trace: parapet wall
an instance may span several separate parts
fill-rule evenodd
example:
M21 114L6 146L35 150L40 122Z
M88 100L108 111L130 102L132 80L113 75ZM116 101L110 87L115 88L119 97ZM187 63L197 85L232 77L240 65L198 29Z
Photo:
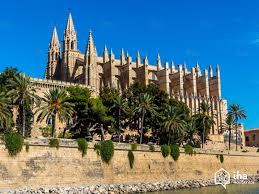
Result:
M245 173L249 175L255 175L259 170L259 154L228 155L224 155L224 162L222 165L214 153L202 153L191 156L181 153L179 160L176 162L170 157L164 159L159 151L151 152L146 150L140 151L134 151L135 161L133 169L130 169L128 160L127 151L128 146L120 145L116 147L115 153L113 158L109 165L102 162L100 158L93 149L91 144L86 156L82 158L81 154L78 150L76 146L72 144L57 149L48 147L43 145L38 145L30 146L28 153L24 149L16 158L11 158L8 154L3 145L0 145L0 189L20 188L25 187L76 186L94 184L99 184L151 182L157 182L171 180L205 179L213 177L215 172L222 167L232 173L238 170L241 173Z

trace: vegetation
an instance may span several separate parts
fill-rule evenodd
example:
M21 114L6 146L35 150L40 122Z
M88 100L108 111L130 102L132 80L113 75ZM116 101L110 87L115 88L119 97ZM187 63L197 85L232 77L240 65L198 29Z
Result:
M170 152L170 146L166 144L163 144L161 147L161 152L164 158L168 156L169 156Z
M87 141L83 138L78 138L77 140L78 146L78 150L82 153L82 157L84 157L86 155L87 151L88 145Z
M18 115L16 123L18 127L18 131L22 134L23 137L28 136L30 136L31 125L32 123L32 119L33 113L32 115L31 105L38 102L39 98L36 93L35 84L31 82L30 77L26 75L21 74L17 74L13 79L10 79L7 87L11 89L7 92L7 96L10 96L12 101L14 105L18 107ZM26 133L26 129L30 131Z
M57 150L59 147L59 140L58 139L52 138L53 139L49 139L49 146L51 147L55 147Z
M221 153L219 156L219 158L221 163L225 162L224 161L224 157Z
M5 148L7 149L10 156L15 156L22 150L24 142L23 137L19 134L15 132L9 132L11 133L6 133L4 136Z
M193 155L194 151L192 146L187 144L187 145L184 146L185 154L192 155Z
M149 150L152 152L156 151L155 150L155 148L153 144L150 144L149 146Z
M97 154L99 157L100 153L100 143L96 143L94 146L94 150Z
M29 147L30 149L29 144L30 143L25 143L25 147L27 154L29 151Z
M236 138L236 150L237 152L238 138L238 121L241 119L246 119L246 114L244 109L242 108L237 104L232 104L234 105L230 105L228 112L228 117L232 117L231 118L235 124Z
M214 115L210 115L211 111L211 106L203 102L200 105L199 109L199 113L194 116L195 118L196 116L196 123L198 126L198 133L201 138L202 144L202 148L204 148L204 144L207 137L209 133L209 131L214 123Z
M199 104L199 111L194 115L190 115L190 110L186 104L170 97L166 92L160 90L157 84L152 83L147 86L137 82L121 92L113 88L105 87L101 88L100 96L96 98L92 98L89 89L78 86L74 86L64 89L55 88L45 92L42 98L37 97L37 89L29 76L20 74L16 68L7 68L4 72L0 74L0 132L8 134L15 130L24 137L29 137L31 133L31 127L33 120L33 114L32 110L37 106L36 114L38 115L37 122L47 122L47 127L42 128L42 136L47 137L73 138L73 139L93 137L96 134L102 142L95 145L96 152L100 154L104 161L109 161L114 152L110 143L106 143L105 138L107 133L111 134L113 141L119 141L160 144L163 156L168 156L168 150L169 148L162 144L171 145L171 155L176 161L180 155L179 146L187 144L193 147L203 147L208 137L209 132L213 125L215 119L210 105L203 102ZM231 131L234 125L236 132L240 119L246 118L245 111L238 104L234 104L229 107L229 111L225 126L221 128L229 131L229 138L231 138ZM56 135L57 121L67 124L64 130ZM133 135L126 135L125 140L121 138L126 128L131 130ZM13 121L13 109L15 108L18 114L15 121ZM130 145L132 152L138 148L136 143ZM53 139L49 142L59 142ZM82 154L84 154L84 148L82 148ZM150 146L151 152L154 147ZM190 149L190 146L184 149Z
M180 150L178 145L176 144L170 146L171 153L170 153L172 157L175 161L177 161L180 155Z
M129 149L128 153L128 157L130 168L133 168L134 162L134 155L131 149L130 151Z
M132 143L131 145L131 149L132 151L136 151L138 146L138 144L136 143Z
M56 119L58 118L60 122L68 121L68 125L70 121L71 123L73 111L73 104L68 102L68 98L69 98L67 91L63 90L64 89L54 88L56 89L51 89L47 92L44 93L44 97L42 98L42 102L41 107L37 109L36 113L39 113L37 120L38 121L42 122L45 118L47 120L48 124L52 125L52 137L54 137L56 126Z
M101 157L104 162L109 163L112 158L114 154L114 146L112 141L110 140L104 140L106 141L101 141L100 144L100 153Z

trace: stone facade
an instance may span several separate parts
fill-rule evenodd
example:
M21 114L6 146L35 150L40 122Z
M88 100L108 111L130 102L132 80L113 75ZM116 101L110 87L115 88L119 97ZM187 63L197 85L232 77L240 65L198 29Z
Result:
M0 189L6 189L28 187L72 186L99 184L105 184L140 183L171 181L182 180L195 180L213 178L215 172L222 167L233 174L237 169L240 173L250 175L256 175L259 170L259 166L258 153L242 153L230 155L224 155L224 161L222 165L215 154L207 153L200 153L192 156L182 153L176 163L171 157L164 158L160 152L140 151L134 151L134 165L132 169L130 168L126 149L115 150L114 156L109 165L103 162L90 145L86 156L82 158L81 154L76 147L66 146L58 149L45 146L30 146L28 153L25 149L14 158L9 156L3 145L0 145Z
M136 82L140 82L146 85L150 83L154 83L158 85L160 89L165 91L172 97L186 103L190 109L192 114L197 113L200 102L205 102L211 105L212 109L211 114L216 115L215 120L215 124L211 129L210 134L218 134L226 115L227 109L227 101L221 98L221 85L220 70L218 65L216 65L216 74L213 76L213 70L211 66L202 73L198 63L188 71L186 65L179 64L177 69L172 61L170 68L166 61L163 68L160 56L158 53L156 65L150 65L146 55L142 62L139 51L134 62L131 56L122 49L118 60L111 49L109 53L105 45L102 56L98 56L96 47L94 43L92 32L89 32L85 53L81 53L77 47L77 34L73 22L71 14L69 14L66 28L64 32L62 53L57 32L55 26L49 46L47 67L45 73L45 80L59 80L63 82L76 83L86 86L92 89L92 95L97 97L102 86L114 87L122 91L126 89L132 84Z

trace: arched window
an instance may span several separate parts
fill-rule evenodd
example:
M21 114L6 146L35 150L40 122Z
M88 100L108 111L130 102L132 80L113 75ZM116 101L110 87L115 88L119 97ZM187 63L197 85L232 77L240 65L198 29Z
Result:
M72 41L71 44L71 50L74 50L74 41Z
M58 60L58 53L56 53L56 60Z

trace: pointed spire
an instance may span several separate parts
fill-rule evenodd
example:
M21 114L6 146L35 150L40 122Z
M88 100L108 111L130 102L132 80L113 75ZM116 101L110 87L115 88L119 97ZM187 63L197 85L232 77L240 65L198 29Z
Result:
M157 69L158 71L162 69L161 58L160 59L160 54L158 52L157 59Z
M145 66L149 65L147 56L146 55L143 61L143 65Z
M174 73L175 72L175 68L174 61L172 59L171 66L171 73Z
M140 66L141 62L140 54L138 50L137 52L136 61L136 68L138 68Z
M184 62L184 68L183 66L184 74L187 74L187 69L186 62Z
M166 60L165 65L165 70L168 70L169 66L168 62Z
M120 64L123 65L124 65L125 61L124 49L122 47L120 57Z
M51 40L49 47L49 48L58 47L60 46L57 32L56 27L55 25L53 31L53 32Z
M182 64L179 64L178 67L178 71L181 72L182 72Z
M89 32L87 45L86 46L86 55L96 55L97 53L96 54L96 49L94 43L91 29Z
M220 76L220 69L218 63L216 66L216 74L219 79Z
M213 70L211 64L209 68L209 73L211 79L213 76Z
M106 45L104 46L103 55L103 63L106 63L109 59L108 51Z
M126 53L126 58L130 57L129 56L128 50Z
M64 51L67 51L72 50L77 51L77 37L73 22L71 13L70 12L68 18L66 28L64 32L64 36L63 47Z
M199 65L199 64L197 60L196 67L196 68L200 68Z
M69 34L74 31L75 31L73 22L71 13L70 11L69 16L67 22L66 28L65 32Z
M110 59L111 61L115 59L115 57L112 49L111 47L110 54Z

